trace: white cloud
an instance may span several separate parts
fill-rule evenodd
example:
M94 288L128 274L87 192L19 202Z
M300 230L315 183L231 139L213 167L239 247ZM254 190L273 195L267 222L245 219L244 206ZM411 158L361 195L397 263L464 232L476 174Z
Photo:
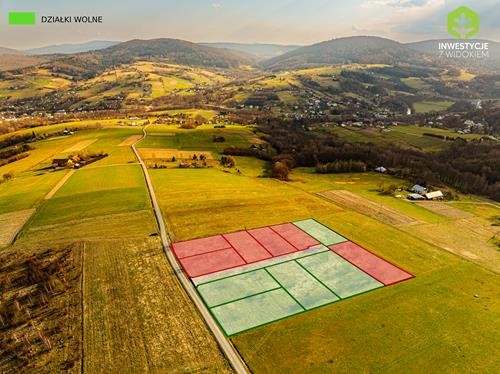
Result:
M213 3L211 4L212 8L217 9L221 9L223 7L221 3Z

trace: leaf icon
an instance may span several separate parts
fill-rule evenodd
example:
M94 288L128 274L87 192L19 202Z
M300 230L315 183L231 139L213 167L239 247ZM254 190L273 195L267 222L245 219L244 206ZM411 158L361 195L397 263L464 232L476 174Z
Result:
M468 7L463 6L456 9L448 14L448 32L452 35L458 38L462 39L466 39L476 34L479 30L479 15Z

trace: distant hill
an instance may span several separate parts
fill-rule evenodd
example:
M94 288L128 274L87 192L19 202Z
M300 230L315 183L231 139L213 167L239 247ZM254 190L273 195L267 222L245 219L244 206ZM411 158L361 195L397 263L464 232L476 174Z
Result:
M29 56L20 51L13 49L8 48L0 47L0 71L5 71L23 68L36 65L46 61L46 59L34 56Z
M235 68L243 64L252 64L254 59L250 56L241 52L231 51L223 49L204 46L182 40L172 39L155 39L151 40L133 40L125 42L100 50L70 55L59 58L45 67L53 71L83 78L92 77L110 67L122 64L127 64L139 59L160 59L175 64L205 67L222 68Z
M109 47L121 43L117 41L90 41L90 42L70 44L51 45L37 48L30 49L23 51L29 54L35 55L54 54L69 54L92 51L97 50L104 49Z
M348 63L395 64L404 62L413 63L417 60L422 60L422 54L398 42L384 38L368 36L357 36L335 39L296 49L292 51L262 62L263 67L273 70L290 70L316 66Z
M300 48L302 46L296 45L263 44L255 43L251 44L241 43L200 43L201 45L218 48L222 48L246 53L255 56L259 60L264 60L272 58Z
M487 40L467 40L467 42L489 42L489 58L480 59L474 58L449 58L443 57L439 58L439 51L438 47L440 42L449 42L451 43L460 42L460 40L454 39L437 39L435 40L428 40L404 44L408 47L416 51L422 52L453 64L465 67L485 68L491 71L500 72L500 43L498 42Z
M13 55L18 55L23 54L23 52L13 49L10 48L0 47L0 55L6 55L4 54Z

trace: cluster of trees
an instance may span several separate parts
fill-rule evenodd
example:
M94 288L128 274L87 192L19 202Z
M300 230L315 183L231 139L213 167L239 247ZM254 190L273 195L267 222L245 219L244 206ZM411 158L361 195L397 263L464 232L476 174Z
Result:
M232 146L224 149L223 152L224 155L240 156L244 156L253 157L266 161L272 161L275 156L277 156L276 152L273 148L266 144L263 144L259 146L255 146L248 148L244 148Z
M4 173L0 179L0 184L6 182L10 180L14 177L14 173L12 171L10 172Z
M221 158L220 163L222 166L229 168L232 168L236 166L236 160L235 158L231 156L227 156L223 155Z
M293 159L293 167L298 166L317 167L318 172L362 171L382 165L391 170L395 175L414 181L423 181L434 185L445 184L465 193L479 194L500 201L500 146L498 142L486 140L468 141L455 139L446 150L439 152L427 152L390 145L351 142L340 139L332 134L308 131L302 123L282 122L275 122L260 127L274 151L265 155L268 160L275 161L281 158ZM249 149L247 154L261 156L261 150ZM241 149L231 149L232 154L243 153Z
M358 172L364 172L367 170L367 166L365 162L361 161L348 160L346 161L342 160L338 160L324 164L318 164L316 167L316 172L325 174L330 173Z
M42 370L36 363L46 362L48 358L60 355L61 364L66 359L68 364L80 361L78 344L81 341L76 329L67 328L78 321L74 319L81 302L78 297L78 286L81 282L81 267L78 261L80 257L74 248L39 249L28 252L22 251L4 251L0 256L0 347L0 361L4 372L36 372ZM63 356L58 351L62 340L65 344Z

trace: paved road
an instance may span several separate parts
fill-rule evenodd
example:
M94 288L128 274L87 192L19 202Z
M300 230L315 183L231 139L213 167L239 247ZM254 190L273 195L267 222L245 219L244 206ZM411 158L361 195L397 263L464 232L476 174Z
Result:
M147 136L146 127L143 130L143 137L131 146L141 165L149 192L160 233L163 249L170 264L182 285L189 295L215 337L217 342L236 373L240 374L248 373L247 368L241 357L226 337L217 324L201 299L193 285L183 271L172 251L169 243L169 239L161 211L153 187L147 168L135 146L139 142Z

